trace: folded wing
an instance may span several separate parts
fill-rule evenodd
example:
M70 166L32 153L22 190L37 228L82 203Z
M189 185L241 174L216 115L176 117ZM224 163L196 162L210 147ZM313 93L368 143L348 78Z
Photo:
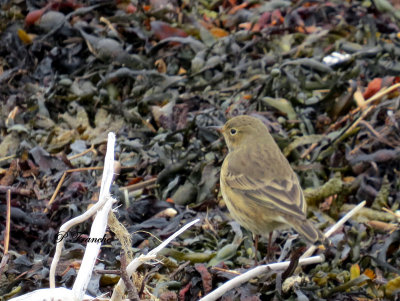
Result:
M283 218L287 224L291 225L296 231L304 236L306 240L312 243L319 241L323 242L325 239L323 235L306 217L306 203L300 186L294 173L287 179L266 181L265 179L242 174L237 174L227 173L224 178L225 184L237 194L241 194L246 198L252 201L260 207L272 212L276 212L277 220L281 221Z

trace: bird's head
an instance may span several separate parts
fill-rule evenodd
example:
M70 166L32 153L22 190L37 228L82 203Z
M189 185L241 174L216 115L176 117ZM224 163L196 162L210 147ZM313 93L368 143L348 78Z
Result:
M229 151L236 149L249 143L253 144L259 141L263 140L264 137L269 134L267 127L259 119L250 116L242 115L243 116L238 116L231 119L222 127L221 131L228 147Z

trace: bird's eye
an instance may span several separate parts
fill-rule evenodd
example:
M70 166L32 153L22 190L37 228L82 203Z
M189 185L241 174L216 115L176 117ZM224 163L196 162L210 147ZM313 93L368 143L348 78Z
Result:
M231 135L235 135L237 133L236 129L231 129L230 131Z

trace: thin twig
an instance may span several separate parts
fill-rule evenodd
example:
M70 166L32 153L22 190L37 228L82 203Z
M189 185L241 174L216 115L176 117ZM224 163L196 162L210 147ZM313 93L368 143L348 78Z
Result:
M123 187L122 187L118 190L122 191L124 190L133 191L141 189L153 184L156 183L157 179L158 178L154 178L142 182L127 186Z
M123 250L121 251L120 260L121 266L120 273L122 280L123 280L128 292L128 298L131 300L136 301L140 301L140 300L137 289L133 282L131 280L126 270L127 264L126 260L126 256Z
M93 143L90 148L78 154L76 154L68 157L67 156L68 160L72 160L77 158L83 156L88 153L91 152L95 155L97 154L97 152L94 148L94 147Z
M341 134L341 137L344 137L354 129L374 108L375 110L376 105L372 105L362 112L361 116L354 122L353 123L345 132Z
M365 105L366 105L373 102L386 95L390 93L399 88L400 88L400 82L389 87L382 89L365 101Z
M10 228L10 224L11 208L11 192L10 188L7 192L6 202L7 208L6 225L4 243L4 254L5 256L8 252L9 248Z
M81 168L71 169L64 172L52 196L47 205L47 208L45 208L44 212L47 213L50 206L54 201L65 179L67 174L70 173L82 171L95 170L102 170L105 168L103 167L88 167L84 168Z
M6 203L7 208L6 217L6 227L4 237L4 252L0 265L0 278L2 274L3 276L3 270L7 263L9 258L8 250L9 250L10 229L10 225L11 205L11 192L10 188L7 192Z
M0 158L0 162L15 158L17 156L14 154L12 155Z
M8 190L10 190L12 194L16 194L30 197L31 196L33 195L33 191L31 189L21 188L9 186L0 185L0 193L7 193Z
M48 208L50 208L50 206L54 201L64 181L66 177L67 173L67 172L68 171L64 172L56 187L56 188L44 211L44 213L46 213L48 212Z

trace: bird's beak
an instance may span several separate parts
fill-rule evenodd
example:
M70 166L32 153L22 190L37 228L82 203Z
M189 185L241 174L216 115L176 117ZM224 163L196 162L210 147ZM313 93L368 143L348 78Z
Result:
M208 129L210 129L218 131L220 133L222 133L223 127L224 126L207 126Z

